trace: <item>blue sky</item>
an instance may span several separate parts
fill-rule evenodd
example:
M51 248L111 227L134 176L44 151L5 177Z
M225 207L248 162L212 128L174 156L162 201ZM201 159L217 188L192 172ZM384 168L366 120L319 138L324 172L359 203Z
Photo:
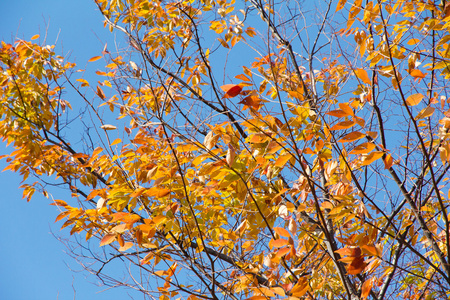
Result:
M93 299L100 300L129 299L134 295L133 299L143 299L139 295L128 290L114 289L103 291L105 287L98 287L96 278L84 272L74 272L69 269L79 270L83 269L65 253L66 247L51 234L68 237L68 230L59 231L61 223L53 223L59 211L53 206L49 206L50 200L38 194L28 203L22 199L22 191L18 188L20 184L20 177L9 172L0 172L0 180L3 207L0 222L1 241L0 254L0 299L28 300L51 299ZM29 39L37 33L43 38L47 32L46 44L57 44L56 53L65 55L70 53L70 61L78 63L78 67L83 68L89 58L100 54L104 41L113 44L115 36L103 27L102 18L93 1L87 0L78 1L68 0L17 0L13 1L2 1L0 13L0 39L11 44L15 38ZM12 150L5 148L5 144L0 144L0 156ZM0 164L1 171L7 165L1 159ZM64 196L55 195L55 198Z

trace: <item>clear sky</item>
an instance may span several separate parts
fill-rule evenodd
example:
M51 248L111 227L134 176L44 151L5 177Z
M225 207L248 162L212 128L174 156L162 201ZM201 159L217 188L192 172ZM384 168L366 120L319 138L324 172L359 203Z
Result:
M49 206L50 200L38 194L28 203L22 199L22 191L18 188L20 184L20 176L7 172L0 172L1 201L3 205L1 212L0 225L0 299L23 300L57 299L61 300L72 299L94 299L99 300L132 299L142 299L141 295L122 289L112 289L104 291L104 287L96 287L97 279L84 272L74 272L69 269L82 270L80 266L65 253L66 247L54 237L51 232L63 237L69 237L68 230L60 231L61 222L53 223L59 211L53 206ZM56 54L70 54L70 61L78 63L79 67L83 68L89 58L100 54L105 41L112 46L115 36L103 27L103 20L92 0L16 0L12 1L0 0L0 39L11 44L16 37L28 40L35 34L40 34L43 38L47 32L46 44L57 44ZM12 149L5 148L5 144L0 144L0 155L7 153ZM0 169L3 170L6 165L3 159L0 163Z

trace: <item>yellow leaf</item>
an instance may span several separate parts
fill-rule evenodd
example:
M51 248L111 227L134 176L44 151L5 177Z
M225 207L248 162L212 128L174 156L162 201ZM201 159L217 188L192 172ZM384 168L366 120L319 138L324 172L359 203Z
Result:
M117 145L118 144L122 142L123 141L119 138L115 139L111 144L111 146Z
M414 106L420 103L421 101L424 97L422 94L418 93L416 94L410 95L406 100L407 105L410 106Z
M34 35L31 37L31 40L34 40L39 38L41 36L38 34Z
M81 87L82 85L82 87L89 86L88 80L87 82L86 80L81 78L82 79L77 79L75 80L82 83Z

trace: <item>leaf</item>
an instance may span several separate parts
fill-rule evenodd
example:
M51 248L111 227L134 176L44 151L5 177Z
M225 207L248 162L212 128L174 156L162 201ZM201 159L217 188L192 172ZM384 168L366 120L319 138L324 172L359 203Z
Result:
M289 245L289 244L288 240L284 239L279 239L273 240L273 239L269 242L269 246L272 248L280 248Z
M417 120L429 117L434 114L435 108L431 107L427 107L423 109L422 109L414 119Z
M103 125L99 128L106 130L113 130L117 129L117 127L113 125L107 124Z
M359 145L349 152L349 154L363 154L370 153L376 147L375 144L374 144L370 142L366 142L364 143Z
M100 87L98 85L97 87L96 93L103 101L106 97L104 93Z
M118 144L122 142L123 141L119 138L115 139L111 144L111 146L117 145Z
M34 35L31 37L31 40L34 40L39 38L41 36L38 34Z
M223 98L232 98L238 95L239 95L242 90L242 87L238 85L232 84L228 84L221 86L221 89L225 92L225 96L224 94Z
M116 234L112 233L108 234L107 234L101 239L100 244L100 246L104 246L109 244L115 241L116 239Z
M280 155L277 159L274 165L274 166L278 167L283 168L286 163L292 158L292 155L288 153L286 154Z
M247 75L241 74L234 77L237 79L239 79L245 81L251 81L251 79L246 76Z
M236 152L234 147L230 144L229 143L229 147L227 151L226 160L228 164L229 165L231 166L235 160Z
M338 140L338 142L342 143L351 142L365 137L366 135L360 132L356 131L350 133L345 135L345 136Z
M88 80L87 82L85 79L79 78L81 79L77 79L75 80L82 83L81 85L82 87L89 86Z
M364 281L364 282L361 289L361 299L367 299L370 294L370 292L373 286L375 277L372 277L371 279Z
M218 137L215 137L213 131L209 131L207 135L205 136L203 144L208 150L211 150L215 145L217 141Z
M301 297L305 295L309 288L308 282L306 277L300 277L299 279L290 292L293 297Z
M416 94L410 95L406 100L406 104L409 106L414 106L420 103L421 101L424 97L422 94L418 93Z
M342 110L333 110L328 112L325 114L340 118L344 117L349 116L349 114Z
M133 248L133 243L131 242L125 242L124 245L119 248L119 251L123 252L131 248L132 246Z
M243 104L248 107L250 107L256 110L258 110L264 105L261 103L268 102L257 96L251 95L246 97L239 102L239 104ZM244 108L245 110L245 107Z
M367 265L368 264L364 261L364 257L360 256L353 259L351 263L347 266L347 270L348 274L355 275L356 275L360 273L364 270Z
M343 8L345 5L347 1L348 0L339 0L339 1L336 8L336 12L337 12L342 9L343 9Z
M87 61L89 62L93 62L98 60L102 58L102 56L95 56L91 58Z
M332 131L336 130L347 129L353 127L356 123L354 121L350 120L346 121L343 121L336 124L332 127L329 129Z
M280 235L280 236L289 237L291 236L289 232L285 229L280 227L274 227L273 229L276 233Z
M376 160L377 160L383 156L384 152L380 151L373 151L375 152L371 152L369 155L363 156L363 157L361 165L364 166L369 165Z
M346 113L348 115L354 116L354 113L352 108L346 103L339 103L339 105L340 109Z
M390 169L392 167L393 163L393 159L391 155L389 154L388 153L384 159L385 169Z
M367 84L369 85L371 84L371 80L370 80L368 75L366 71L363 69L356 69L355 72L357 76L362 82Z
M105 208L106 199L105 199L101 197L100 197L98 201L97 202L96 208L99 209L103 208L104 206Z
M418 69L414 69L410 71L410 75L416 78L425 78L427 74L428 73L423 73Z

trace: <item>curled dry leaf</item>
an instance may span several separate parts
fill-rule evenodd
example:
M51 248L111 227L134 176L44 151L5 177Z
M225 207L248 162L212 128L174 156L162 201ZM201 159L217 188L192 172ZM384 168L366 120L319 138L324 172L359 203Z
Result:
M103 125L99 128L106 130L113 130L117 129L117 127L113 125L107 124Z

